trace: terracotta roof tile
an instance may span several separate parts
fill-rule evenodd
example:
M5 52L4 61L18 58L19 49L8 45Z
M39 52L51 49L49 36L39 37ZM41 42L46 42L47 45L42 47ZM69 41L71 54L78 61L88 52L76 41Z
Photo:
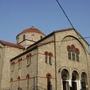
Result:
M24 49L24 47L20 45L13 43L2 40L0 40L0 42L1 44L9 46L18 48L23 49Z
M24 30L20 33L17 35L17 36L23 33L32 32L39 33L45 35L44 33L43 33L38 29L32 26L31 28L28 28Z

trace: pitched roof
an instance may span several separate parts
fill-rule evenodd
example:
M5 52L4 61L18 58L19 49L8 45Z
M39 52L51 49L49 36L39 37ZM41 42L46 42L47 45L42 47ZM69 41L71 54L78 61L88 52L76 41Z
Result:
M17 36L23 33L33 32L45 35L45 34L38 29L32 26L31 28L24 29L22 32L17 35Z
M36 42L28 47L27 46L27 50L24 52L15 57L10 60L11 61L12 61L17 58L28 52L34 48L35 47L39 47L37 45L44 40L58 32L70 31L73 30L82 37L82 38L87 44L88 45L90 45L90 44L88 44L88 42L75 30L77 29L71 28L66 28L68 29L63 29L54 31L51 33L47 35L47 36L40 40ZM32 49L32 47L33 47L33 48Z
M6 46L9 46L17 48L24 49L24 47L20 45L13 43L2 40L0 40L0 43Z

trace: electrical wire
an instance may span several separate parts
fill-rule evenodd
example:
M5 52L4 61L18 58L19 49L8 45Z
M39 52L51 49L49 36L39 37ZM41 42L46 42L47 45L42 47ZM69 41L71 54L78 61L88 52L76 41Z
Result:
M60 8L67 19L73 29L75 29L73 24L72 23L70 19L66 13L64 9L58 0L56 0L57 3Z
M67 19L73 29L76 30L70 19L66 13L60 2L57 0L56 1L57 3L60 8ZM86 38L90 38L90 37L83 37Z

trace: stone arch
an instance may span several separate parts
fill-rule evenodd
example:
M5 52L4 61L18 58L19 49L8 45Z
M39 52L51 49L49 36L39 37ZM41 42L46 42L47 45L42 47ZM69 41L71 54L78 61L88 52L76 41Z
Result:
M78 74L80 78L81 71L80 73L80 70L77 69L79 68L73 68L71 71L72 74L75 70Z
M62 72L63 69L66 69L69 73L70 71L70 69L68 67L64 66L58 69L58 73Z
M61 73L61 78L64 80L68 80L69 78L69 73L67 69L63 69Z
M79 79L79 75L77 71L73 71L72 74L72 80L78 80Z

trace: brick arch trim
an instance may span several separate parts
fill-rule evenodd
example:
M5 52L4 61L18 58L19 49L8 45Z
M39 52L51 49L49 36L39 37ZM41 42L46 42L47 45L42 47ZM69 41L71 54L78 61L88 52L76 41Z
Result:
M76 37L71 35L68 35L64 37L61 41L63 42L65 38L70 37L71 37L78 41L82 47L85 53L87 59L88 55L87 57L87 51L85 47L81 41Z

